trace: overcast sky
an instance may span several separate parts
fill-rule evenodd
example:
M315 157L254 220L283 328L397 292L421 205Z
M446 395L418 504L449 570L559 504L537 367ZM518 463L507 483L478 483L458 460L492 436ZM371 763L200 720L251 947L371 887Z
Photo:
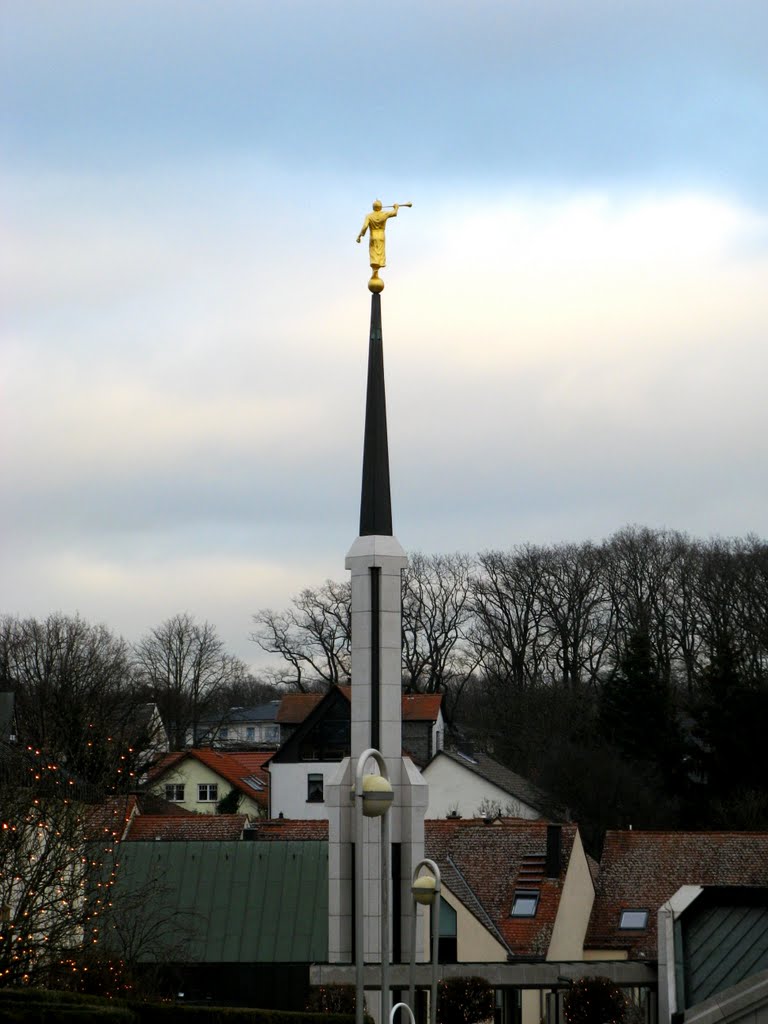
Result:
M445 553L605 537L628 523L683 530L698 536L766 534L768 403L768 6L764 0L392 0L387 4L308 0L4 0L0 14L0 115L2 234L0 612L41 616L57 610L102 622L131 641L178 610L215 624L230 650L252 663L260 656L248 637L255 609L285 606L302 587L344 577L344 556L357 532L369 308L367 247L354 241L373 198L415 204L389 223L383 311L395 532L406 549Z

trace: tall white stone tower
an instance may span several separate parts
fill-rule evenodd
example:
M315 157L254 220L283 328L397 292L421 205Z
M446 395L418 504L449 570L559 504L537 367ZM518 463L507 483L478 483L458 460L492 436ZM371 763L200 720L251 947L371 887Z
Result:
M354 963L354 846L354 806L351 795L358 758L368 748L377 749L385 759L395 798L390 811L392 886L391 962L409 962L410 925L413 908L410 890L413 868L423 858L424 818L428 800L427 786L418 770L402 752L402 704L401 573L408 560L392 530L381 316L381 294L372 295L362 487L359 534L346 557L346 567L352 572L351 757L343 761L326 797L329 810L329 961L339 963ZM363 913L365 963L380 962L380 878L379 819L365 819L365 895Z

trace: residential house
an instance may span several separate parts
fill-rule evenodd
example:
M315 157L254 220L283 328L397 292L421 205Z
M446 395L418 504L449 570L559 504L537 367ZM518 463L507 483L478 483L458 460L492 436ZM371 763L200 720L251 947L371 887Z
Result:
M657 952L657 916L659 909L683 886L768 886L768 832L686 832L629 830L606 832L594 904L585 945L585 959L655 959Z
M691 1000L705 1000L717 994L720 983L726 988L745 980L749 973L768 966L768 914L765 906L768 887L768 832L669 832L629 830L606 833L595 900L585 945L584 959L659 960L659 1021L666 1024L673 1014L692 1008ZM685 938L699 930L699 951L692 954ZM696 960L701 950L715 943L715 958Z
M437 751L421 772L429 787L429 802L426 818L493 816L496 812L504 816L537 819L548 816L552 810L552 802L543 791L526 779L503 766L484 753L444 749Z
M308 964L327 961L328 822L273 819L246 823L242 815L215 818L138 816L132 818L120 859L123 874L112 898L119 901L122 885L142 890L160 873L163 884L151 912L161 920L190 919L184 961L175 963L185 985L221 999L223 979L236 977L242 992L251 963L263 984L266 964L279 973L303 965L303 971L290 974L290 984L304 993L309 980ZM425 822L425 853L438 863L443 877L439 948L442 965L471 964L472 973L482 973L491 965L504 970L513 962L580 960L594 892L590 870L576 826L518 819L442 820ZM536 1024L547 1006L540 991L521 992L515 985L498 996L505 1020Z
M166 755L148 775L147 786L150 792L180 806L186 810L206 814L216 813L220 803L225 797L232 806L225 809L243 813L251 817L265 816L268 808L269 777L263 766L270 752L242 752L234 753L204 749L191 748Z
M283 697L277 718L286 736L280 748L269 760L270 786L270 817L326 819L325 791L330 779L336 774L340 762L350 754L351 690L350 686L335 686L325 694L290 694ZM440 695L416 695L403 695L402 701L403 723L403 752L419 765L427 762L442 741L443 729Z
M281 703L279 699L265 703L250 707L232 707L226 712L202 718L198 724L196 741L193 745L191 731L188 735L188 743L195 746L209 746L219 749L240 749L244 748L275 749L280 745L280 726L275 719Z
M522 960L563 961L580 960L594 896L592 874L577 827L517 818L473 819L445 818L425 821L425 851L439 866L443 883L439 944L441 962L470 963L474 964ZM546 1015L548 990L519 987L504 992L502 1017L507 1020L538 1022Z

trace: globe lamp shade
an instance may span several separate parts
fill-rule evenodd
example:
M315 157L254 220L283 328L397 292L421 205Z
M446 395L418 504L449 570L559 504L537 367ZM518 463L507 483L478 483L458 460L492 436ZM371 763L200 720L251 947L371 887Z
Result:
M430 906L434 903L436 890L436 881L434 877L430 875L421 875L412 884L411 891L415 901L420 904Z
M380 775L369 775L363 775L362 785L363 795L363 814L367 817L376 817L384 815L392 804L393 798L393 791L391 785L387 779Z

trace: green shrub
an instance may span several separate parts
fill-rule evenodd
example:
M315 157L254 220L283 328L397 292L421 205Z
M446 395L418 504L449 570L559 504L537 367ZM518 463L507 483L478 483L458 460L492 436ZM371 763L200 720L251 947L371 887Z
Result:
M354 985L328 985L326 986L314 986L310 989L306 1004L306 1011L325 1014L346 1014L355 1015L356 991Z
M230 1007L200 1006L192 1006L181 1004L135 1003L130 1004L141 1024L152 1024L156 1021L160 1024L354 1024L354 1017L345 1014L325 1013L316 1013Z
M333 1012L321 1013L210 1006L192 1006L181 1003L154 1003L105 999L101 997L73 992L31 988L27 989L0 989L0 1024L76 1024L79 1020L91 1024L187 1024L354 1024L354 1015Z
M437 1019L439 1024L473 1024L493 1018L495 1005L494 990L485 979L474 976L448 979L439 983L438 988Z
M564 1002L565 1017L567 1024L623 1024L627 1011L628 1001L622 990L606 978L598 976L584 976L576 981L566 995Z

